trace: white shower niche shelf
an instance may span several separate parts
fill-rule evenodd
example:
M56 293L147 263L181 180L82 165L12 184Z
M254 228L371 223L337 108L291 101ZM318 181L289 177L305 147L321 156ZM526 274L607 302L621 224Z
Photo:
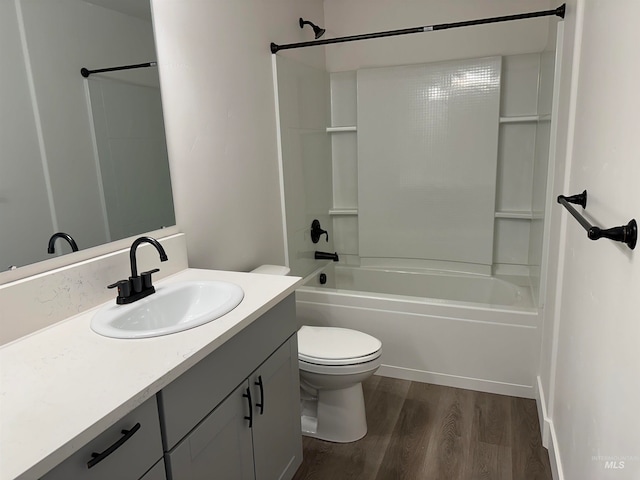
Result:
M357 216L358 214L358 209L356 208L333 208L335 209L330 209L328 213L332 216Z
M511 219L532 220L545 218L543 216L543 212L536 212L517 210L505 210L501 211L495 211L495 218L506 219Z
M533 123L538 122L542 118L538 115L527 115L525 116L501 116L499 120L499 124L512 123Z
M327 127L326 130L327 133L337 133L352 132L356 132L358 127L354 126L338 126L336 127Z

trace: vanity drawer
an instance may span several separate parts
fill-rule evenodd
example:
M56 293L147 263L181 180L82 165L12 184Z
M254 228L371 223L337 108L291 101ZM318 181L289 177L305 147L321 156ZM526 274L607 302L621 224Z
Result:
M169 451L190 431L234 390L273 352L289 338L297 329L295 313L295 298L292 294L271 309L208 356L166 387L158 394L165 450Z
M157 402L154 396L105 431L43 477L42 480L68 480L73 479L100 480L138 480L163 456ZM92 456L94 452L103 454L101 460Z

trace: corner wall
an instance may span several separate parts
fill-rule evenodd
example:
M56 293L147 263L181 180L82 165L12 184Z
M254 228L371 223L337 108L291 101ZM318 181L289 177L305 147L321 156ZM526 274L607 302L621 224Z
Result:
M546 411L546 438L558 478L630 480L640 478L640 411L636 408L640 401L640 355L637 348L640 340L640 326L637 309L637 293L640 288L640 265L635 257L638 253L621 244L604 239L596 242L589 241L580 225L557 205L552 211L551 241L549 256L551 272L556 271L549 279L539 382ZM640 165L637 160L640 149L637 117L640 101L635 80L640 73L640 65L635 47L640 41L640 35L633 22L640 14L638 1L594 2L587 0L568 1L565 23L557 149L557 168L552 195L577 193L587 188L589 197L585 215L592 223L606 228L624 224L640 214L640 200L636 194Z
M313 33L299 28L298 17L306 17L320 24L324 21L321 0L296 0L203 2L196 0L153 0L152 4L177 225L187 234L189 261L191 267L248 270L264 263L284 264L285 258L279 183L274 96L270 42L283 43L309 40ZM324 68L324 50L316 48L291 53L304 62Z

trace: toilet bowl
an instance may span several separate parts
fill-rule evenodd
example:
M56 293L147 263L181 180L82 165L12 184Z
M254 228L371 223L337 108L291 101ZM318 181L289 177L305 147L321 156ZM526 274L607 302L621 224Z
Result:
M367 427L362 382L374 374L381 364L381 343L378 339L362 332L344 328L303 326L298 332L299 365L301 388L301 421L303 435L339 443L353 442L365 436L367 432Z
M301 425L303 435L337 443L346 443L358 440L366 435L367 427L362 382L374 374L381 364L381 341L372 336L356 330L332 327L302 326L297 333L300 380L301 408ZM289 272L289 268L275 265L262 265L251 272L255 273L285 275Z

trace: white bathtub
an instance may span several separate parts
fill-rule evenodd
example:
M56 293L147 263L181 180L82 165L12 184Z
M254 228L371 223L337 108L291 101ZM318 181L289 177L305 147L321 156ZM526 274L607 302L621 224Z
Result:
M539 314L533 305L530 288L516 285L498 278L433 271L409 271L328 265L324 272L327 276L327 285L319 285L319 271L308 278L306 285L296 293L298 316L302 324L337 326L357 329L375 336L383 342L383 365L378 373L387 376L478 390L533 398L539 351Z

